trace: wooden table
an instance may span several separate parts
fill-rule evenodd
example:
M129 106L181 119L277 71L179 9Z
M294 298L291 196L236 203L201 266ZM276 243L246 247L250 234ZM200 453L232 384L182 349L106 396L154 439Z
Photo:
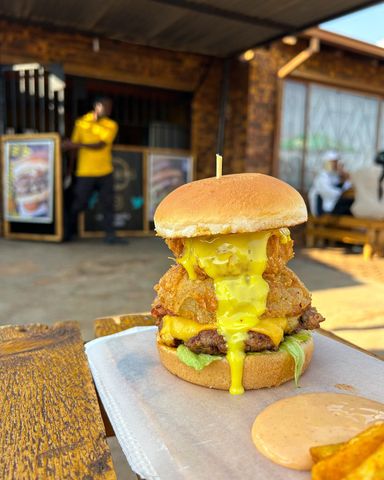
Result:
M43 325L19 326L6 326L0 328L0 474L0 480L48 479L61 480L67 479L82 480L116 479L110 452L105 437L105 432L92 379L84 352L83 343L78 325L74 322L64 322L50 327Z
M74 322L64 322L50 326L40 325L0 327L0 456L0 480L62 479L87 480L116 479L110 452L105 439L105 431L95 390L84 352L83 342L78 325ZM147 313L99 319L95 322L97 337L138 325L153 325L153 318ZM321 331L325 335L343 341L329 332Z

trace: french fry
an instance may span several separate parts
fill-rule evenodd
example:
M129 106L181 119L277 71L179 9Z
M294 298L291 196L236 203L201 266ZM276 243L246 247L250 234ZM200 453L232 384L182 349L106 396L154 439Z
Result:
M339 444L334 444L324 445L313 447L310 448L310 452L313 462L316 463L329 457L339 451L341 447L345 445L345 443L337 443Z
M312 480L342 480L360 465L368 457L379 448L384 441L384 423L380 423L374 425L353 438L342 447L333 455L315 464L312 469Z
M384 442L379 448L354 470L342 480L384 480Z

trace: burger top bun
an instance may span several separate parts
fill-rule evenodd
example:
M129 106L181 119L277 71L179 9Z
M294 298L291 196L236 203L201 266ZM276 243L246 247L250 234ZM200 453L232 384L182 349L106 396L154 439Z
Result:
M165 238L192 237L206 235L253 232L297 225L307 220L307 211L305 203L300 194L292 187L286 183L274 177L258 173L244 173L208 178L185 184L171 192L159 205L154 216L155 227L157 234Z

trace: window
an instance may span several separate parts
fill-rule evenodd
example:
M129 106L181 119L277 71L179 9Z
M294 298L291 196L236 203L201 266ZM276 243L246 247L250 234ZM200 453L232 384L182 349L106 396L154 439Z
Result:
M302 191L307 191L315 174L322 168L322 156L325 151L331 149L336 150L341 154L342 160L349 171L357 170L363 166L372 164L377 149L384 146L384 121L383 108L379 114L381 99L372 95L361 94L316 84L287 80L284 85L282 109L280 148L280 177Z

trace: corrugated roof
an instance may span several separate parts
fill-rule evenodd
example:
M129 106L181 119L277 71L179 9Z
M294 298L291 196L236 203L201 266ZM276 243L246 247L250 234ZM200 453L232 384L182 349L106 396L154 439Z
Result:
M14 0L0 3L0 15L7 18L65 28L133 43L180 51L186 51L222 57L226 57L291 33L297 32L335 17L380 2L368 0L207 0Z

